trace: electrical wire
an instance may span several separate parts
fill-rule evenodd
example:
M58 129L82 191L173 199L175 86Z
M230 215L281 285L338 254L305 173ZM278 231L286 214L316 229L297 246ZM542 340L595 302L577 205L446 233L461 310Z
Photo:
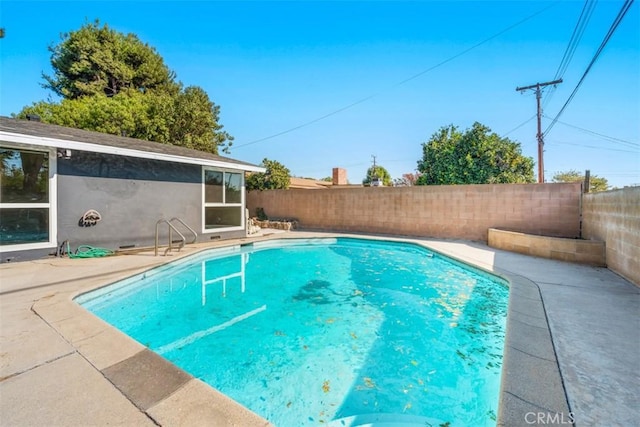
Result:
M584 32L593 13L597 0L585 0L582 10L564 53L562 59L554 77L552 80L557 80L562 79L575 53L575 51L583 36ZM550 88L543 103L543 108L549 103L556 89L555 85Z
M556 6L561 1L557 1L547 6L487 38L464 50L428 68L398 82L388 87L387 90L392 89L405 84L468 53L473 50L498 37L524 23L545 12L552 7ZM311 120L277 133L242 144L233 144L235 149L244 147L268 140L292 132L330 117L354 107L380 95L380 92L360 99L347 105L337 109L315 119Z
M609 136L599 133L586 129L557 120L557 123L576 129L580 130L586 133L592 134L608 140L611 142L615 143L632 148L640 148L640 143L637 143L617 138ZM546 118L551 119L549 116L544 115L542 116Z
M559 118L573 99L575 95L591 69L599 57L608 42L631 6L634 0L626 0L619 12L602 42L578 83L565 103L546 130L542 133L545 137L553 127Z
M613 176L616 177L640 177L639 173L634 171L626 172L608 172L604 171L606 172L598 172L609 177Z
M584 32L593 13L597 1L593 0L586 0L567 47L557 71L553 79L553 80L557 80L563 77L575 53L575 51L583 36Z
M534 115L506 133L503 136L505 137L512 133L531 121L532 120L537 117L537 114L534 114Z
M553 144L571 145L578 146L585 148L598 149L598 150L609 151L616 151L621 152L638 154L640 151L636 150L637 151L626 150L614 148L607 147L603 147L588 145L583 145L585 144L567 142L559 141L552 141Z

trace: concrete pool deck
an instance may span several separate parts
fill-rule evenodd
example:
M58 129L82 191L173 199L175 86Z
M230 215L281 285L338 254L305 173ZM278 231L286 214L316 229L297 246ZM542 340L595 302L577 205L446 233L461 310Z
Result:
M155 257L151 252L134 255L89 259L55 258L0 265L0 425L14 426L145 425L184 426L207 425L268 425L266 421L180 370L87 312L71 300L75 295L165 263L179 257ZM399 238L419 243L447 255L508 277L514 286L510 297L509 328L505 351L505 373L503 380L501 424L508 426L544 425L615 426L636 425L640 415L640 289L609 270L532 257L493 249L481 243L427 239ZM268 238L333 237L332 233L289 232L276 235L185 247L179 256L186 256L206 248L226 246Z

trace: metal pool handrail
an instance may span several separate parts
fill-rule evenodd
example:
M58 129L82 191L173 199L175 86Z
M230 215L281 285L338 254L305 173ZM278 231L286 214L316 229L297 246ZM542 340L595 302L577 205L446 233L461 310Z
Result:
M194 243L197 238L197 233L190 227L180 219L176 217L169 220L161 219L156 222L155 243L155 250L154 252L155 256L158 256L159 241L159 230L160 224L165 223L168 225L169 235L169 240L167 249L165 249L164 256L173 249L173 237L172 233L175 231L180 237L180 242L178 246L178 252L186 243L186 238L172 223L174 220L179 222L193 233L194 237L190 243Z
M177 217L174 217L169 220L169 224L170 223L174 221L177 221L190 231L193 235L193 239L189 242L187 243L195 243L197 239L197 234L195 230L194 230L182 220L181 219Z

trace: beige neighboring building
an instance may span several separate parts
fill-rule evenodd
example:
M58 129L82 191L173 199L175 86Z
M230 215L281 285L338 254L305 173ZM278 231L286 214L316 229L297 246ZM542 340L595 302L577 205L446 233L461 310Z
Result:
M349 185L347 178L347 171L342 168L333 168L332 175L332 182L327 181L303 178L296 178L294 177L290 178L290 182L289 189L329 189L338 186L344 187L349 186L361 187L361 185Z
M312 179L291 177L289 187L291 189L325 189L333 186L333 182Z

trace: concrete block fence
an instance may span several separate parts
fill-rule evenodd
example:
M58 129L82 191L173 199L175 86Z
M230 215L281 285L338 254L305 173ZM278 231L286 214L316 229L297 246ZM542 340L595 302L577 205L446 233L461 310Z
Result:
M247 195L247 207L253 216L257 207L262 207L270 218L292 218L298 220L300 228L337 231L375 233L444 238L457 238L487 242L488 228L511 229L532 234L539 234L560 237L580 237L580 216L581 184L496 184L492 185L463 185L441 186L334 188L323 190L292 189L288 190L251 191Z

